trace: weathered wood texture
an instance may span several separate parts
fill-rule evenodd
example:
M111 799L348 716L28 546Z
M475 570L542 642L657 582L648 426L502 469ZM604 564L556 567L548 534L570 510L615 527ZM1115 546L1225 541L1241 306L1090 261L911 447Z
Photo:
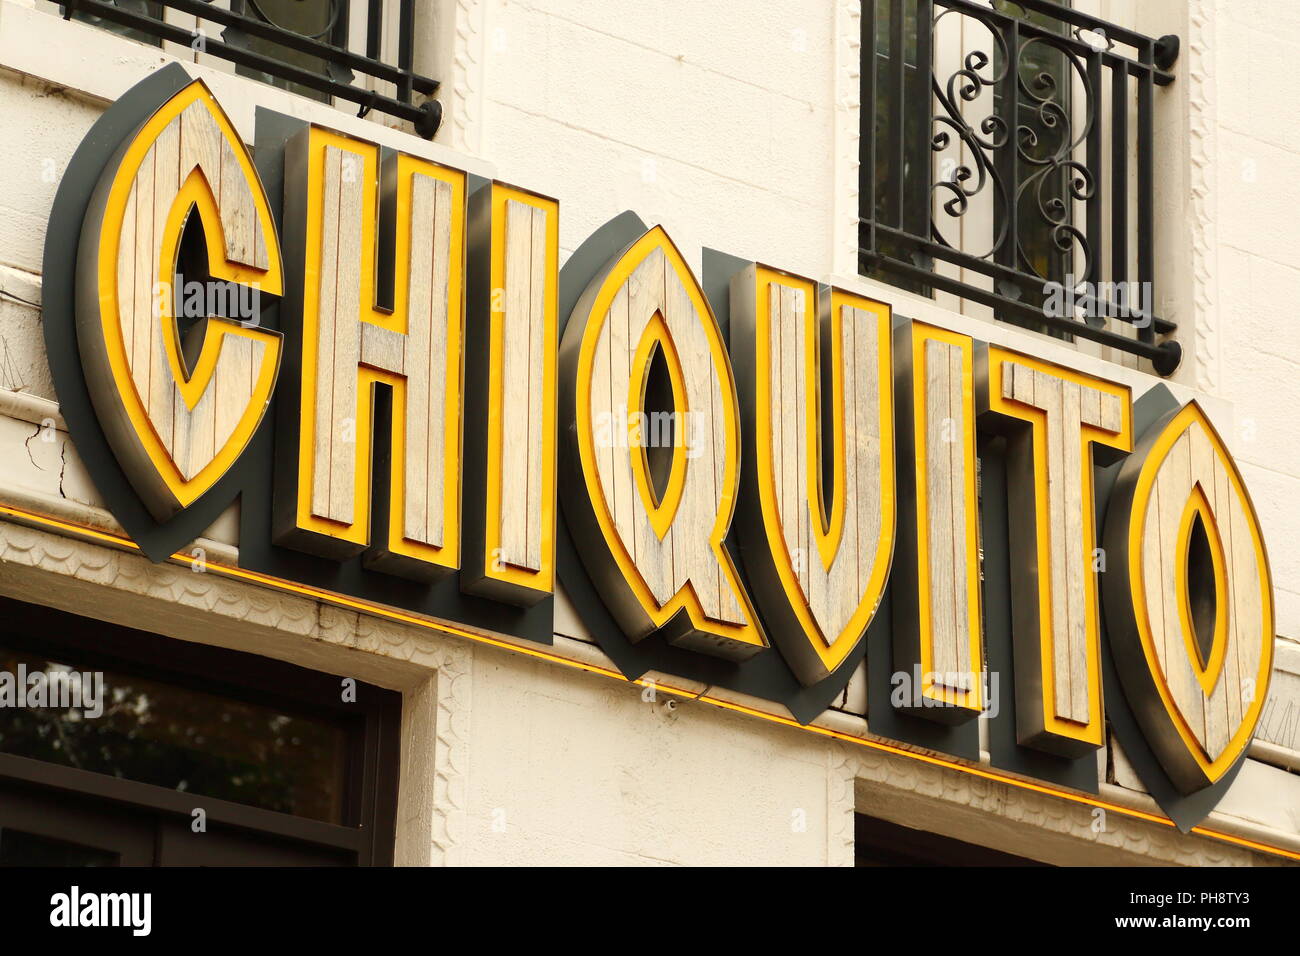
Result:
M1052 704L1056 717L1084 724L1090 721L1091 687L1088 623L1099 612L1085 576L1092 574L1094 558L1086 544L1082 495L1084 470L1092 468L1085 437L1080 438L1084 426L1116 434L1123 428L1123 404L1118 396L1052 375L1024 364L1005 362L1002 367L1002 396L1043 412L1046 468L1046 498L1048 567L1038 567L1038 581L1047 581L1051 620L1039 624L1050 629L1054 694Z
M929 609L932 668L938 682L957 691L969 692L982 668L982 661L972 660L972 602L979 600L967 585L971 557L979 552L967 519L969 471L969 435L973 434L966 384L970 376L969 352L957 345L937 339L927 339L923 351L924 367L912 372L924 379L925 408L917 411L917 445L925 449L926 554L929 584L928 593L920 596Z
M501 562L536 572L542 569L543 508L542 504L545 352L546 344L546 275L548 214L547 210L512 199L506 201L504 294L501 415L502 454L499 544Z
M231 146L203 100L190 104L164 128L146 154L130 187L118 250L117 277L119 318L130 377L159 439L185 481L189 481L207 466L229 441L250 400L266 348L265 342L238 335L222 336L212 381L192 408L181 393L181 385L192 374L185 364L173 311L173 274L163 274L162 251L167 220L183 186L196 173L204 178L219 211L225 260L265 270L269 263L254 196Z
M654 600L662 607L689 583L707 618L737 625L748 621L709 542L720 509L726 438L721 387L713 363L702 318L676 271L667 267L665 252L657 247L639 264L615 296L603 322L595 350L590 410L601 489L620 539ZM683 375L687 409L677 409L676 435L688 437L691 447L678 447L674 453L687 456L683 489L675 517L661 539L655 532L649 513L635 483L632 454L643 454L628 438L629 401L633 388L633 361L645 330L657 312L663 317Z
M370 450L358 439L369 430L358 419L361 366L404 379L394 395L394 415L402 418L404 454L392 466L403 477L402 532L404 539L438 548L444 545L447 428L454 427L458 411L447 404L449 377L459 377L459 355L449 355L449 322L457 320L449 296L453 189L447 181L417 172L409 176L407 192L397 200L409 204L409 257L404 316L399 308L392 318L376 316L373 303L361 301L362 271L373 268L374 249L362 247L366 194L361 155L330 145L324 149L324 183L319 240L321 247L315 343L317 371L314 410L314 444L311 474L311 511L314 516L349 525L357 519L354 506L359 469L370 466ZM404 322L405 334L389 327ZM384 326L367 318L383 318Z
M838 342L823 341L822 348L831 348L842 381L841 428L835 432L833 455L842 458L844 482L828 501L821 486L821 416L834 415L833 396L822 396L817 414L820 366L816 354L817 310L802 290L773 283L769 287L769 368L771 472L781 533L804 602L825 645L830 646L846 631L868 588L882 531L881 423L878 324L875 314L848 306L841 308ZM844 512L838 535L831 541L831 518L836 509ZM822 539L831 558L827 561L823 552Z
M1273 636L1262 634L1261 571L1256 559L1250 521L1213 441L1200 423L1194 420L1173 444L1161 466L1152 489L1143 528L1142 578L1157 661L1177 708L1208 759L1212 760L1222 753L1254 699L1265 690L1257 686L1262 647ZM1227 623L1222 667L1208 695L1197 676L1200 662L1193 657L1194 637L1186 632L1187 622L1178 605L1179 579L1186 574L1186 554L1178 549L1180 528L1186 505L1198 486L1208 503L1223 548L1227 585Z

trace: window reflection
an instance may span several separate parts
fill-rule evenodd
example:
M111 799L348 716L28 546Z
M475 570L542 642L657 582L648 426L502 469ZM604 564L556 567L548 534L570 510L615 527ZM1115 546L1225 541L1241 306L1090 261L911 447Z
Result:
M0 706L0 751L181 791L334 823L343 823L343 798L347 740L345 728L324 720L288 714L274 708L128 674L103 671L102 716L88 717L84 708L48 706L34 707ZM24 667L25 674L67 672L69 665L0 646L0 671L17 676Z
M347 47L347 3L342 0L238 0L231 9L285 30L341 47ZM327 73L338 82L351 83L354 77L346 67L282 45L272 40L244 33L232 28L224 31L222 38L228 43L304 69L313 73ZM307 86L270 76L250 67L239 65L235 68L238 73L319 101L329 102L329 95Z

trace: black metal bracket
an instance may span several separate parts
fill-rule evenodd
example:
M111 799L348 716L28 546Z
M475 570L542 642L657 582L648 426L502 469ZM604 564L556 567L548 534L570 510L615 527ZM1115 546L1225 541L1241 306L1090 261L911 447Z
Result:
M440 127L443 119L443 107L440 101L434 100L429 100L420 105L421 116L414 121L416 131L424 138L432 140Z
M376 92L372 90L369 96L361 103L360 108L357 114L358 118L364 118L374 107L377 96Z
M1156 41L1154 49L1154 61L1156 66L1164 70L1170 70L1177 60L1180 50L1180 40L1178 36L1170 34L1162 36Z

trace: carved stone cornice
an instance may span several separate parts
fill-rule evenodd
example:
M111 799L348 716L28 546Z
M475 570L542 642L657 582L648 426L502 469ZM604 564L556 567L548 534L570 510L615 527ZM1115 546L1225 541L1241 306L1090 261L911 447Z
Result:
M1192 311L1190 324L1193 383L1200 391L1215 392L1219 383L1220 323L1218 312L1218 277L1217 198L1218 136L1215 24L1219 12L1217 0L1190 0L1184 70L1180 70L1180 82L1187 83L1190 213L1187 223L1191 256Z

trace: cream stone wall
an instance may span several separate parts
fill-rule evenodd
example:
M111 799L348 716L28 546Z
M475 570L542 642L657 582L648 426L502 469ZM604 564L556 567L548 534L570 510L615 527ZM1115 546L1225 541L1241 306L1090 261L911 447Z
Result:
M152 566L136 554L0 520L0 592L191 640L260 653L397 688L406 695L398 860L410 864L851 864L854 809L1053 862L1269 864L1276 858L1111 812L1099 830L1091 808L865 746L865 693L859 677L816 728L840 739L718 706L733 703L784 718L771 704L674 682L715 702L674 697L566 665L609 666L563 600L557 611L555 661L349 611L181 566ZM246 138L258 103L559 197L563 257L605 220L627 208L665 225L695 267L706 245L866 290L913 314L1147 388L1151 377L1013 328L987 325L852 275L856 128L856 3L807 0L735 4L620 0L429 0L431 16L421 42L421 68L442 78L447 121L435 144L226 74L199 68ZM1196 240L1181 230L1167 252L1175 278L1198 275L1179 308L1182 341L1202 343L1173 385L1180 397L1199 396L1216 419L1234 422L1234 441L1270 540L1283 638L1300 637L1300 565L1285 544L1300 535L1300 465L1286 423L1300 345L1285 303L1299 281L1300 249L1289 217L1299 141L1267 106L1270 83L1285 82L1286 36L1300 44L1300 21L1279 13L1258 66L1246 50L1260 31L1232 25L1208 2L1162 14L1180 22L1160 30L1200 39L1218 85L1210 119L1189 104L1186 46L1169 123L1182 183L1201 183L1215 206L1183 189L1186 214L1204 219ZM115 529L63 428L42 350L39 303L44 224L63 166L105 103L168 60L160 52L37 11L25 0L0 0L0 308L0 501L103 529ZM1300 777L1286 769L1300 767L1300 658L1287 645L1271 719L1237 785L1206 825L1227 835L1300 851ZM1111 769L1101 798L1137 810L1154 810L1117 749L1101 759ZM237 560L237 524L229 514L200 542L217 561ZM1180 132L1193 128L1212 151L1196 160ZM1204 296L1207 268L1217 280L1217 295Z
M1300 323L1290 305L1300 294L1300 233L1291 211L1300 208L1300 130L1288 108L1300 86L1294 67L1300 52L1300 9L1291 3L1250 0L1219 16L1216 24L1217 122L1218 255L1217 259L1219 304L1217 383L1219 394L1234 403L1237 419L1233 447L1265 527L1277 594L1280 635L1300 642L1300 508L1300 442L1295 441L1295 409L1300 408Z

